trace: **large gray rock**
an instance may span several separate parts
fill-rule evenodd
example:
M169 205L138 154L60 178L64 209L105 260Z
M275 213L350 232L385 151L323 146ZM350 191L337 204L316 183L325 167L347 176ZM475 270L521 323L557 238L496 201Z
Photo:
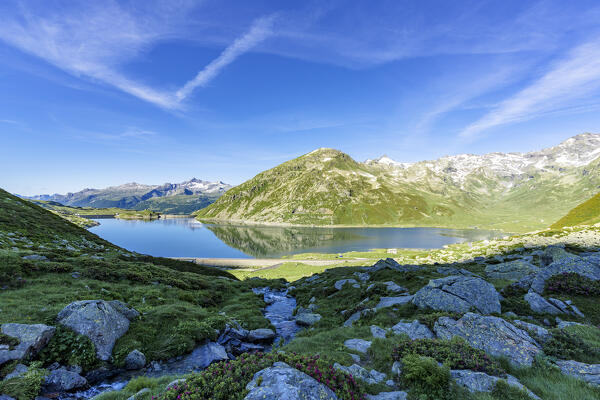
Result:
M434 336L430 329L425 325L421 323L417 320L410 322L405 322L401 321L399 322L391 328L395 335L406 334L411 340L422 339L430 339L434 338Z
M118 300L111 300L113 301L109 301L109 304L119 312L122 314L131 321L132 321L141 315L139 312L133 308L128 306L124 303Z
M531 290L536 292L542 294L545 288L546 282L551 276L567 273L574 273L586 277L595 281L600 280L600 266L591 263L580 257L568 254L558 259L535 275L531 284Z
M272 329L264 328L259 328L261 329L257 329L249 331L248 335L247 339L251 342L262 342L271 341L275 338L276 334L275 333Z
M560 369L563 374L571 376L584 381L588 383L596 386L600 386L600 364L587 364L575 361L560 361L560 360L555 363Z
M17 400L15 399L14 398L4 394L0 394L0 400Z
M524 300L528 303L532 311L542 314L553 314L551 315L561 314L562 312L561 310L549 302L536 292L531 291L524 295Z
M455 276L448 277L432 280L424 287L417 292L412 300L413 304L420 308L430 308L436 310L454 312L466 312L475 310L484 314L497 313L501 313L500 296L493 285L480 278L475 277Z
M367 341L362 339L349 339L344 342L344 346L351 350L353 350L362 353L366 353L367 351L370 347L372 343L371 341Z
M190 354L186 357L185 362L191 369L204 369L214 362L228 359L227 353L224 347L214 342L209 342L198 347Z
M462 337L470 346L480 349L493 356L504 356L513 364L517 366L530 366L536 355L542 351L537 342L526 332L501 318L490 316L483 316L472 313L468 313L458 320L447 317L442 317L435 323L434 330L438 337L442 339L450 339L455 336Z
M567 251L561 246L554 245L550 245L545 248L540 255L540 264L544 267L548 266L555 262L565 261L578 258L578 256Z
M476 372L468 370L451 370L451 376L456 382L458 384L466 388L472 393L481 392L492 392L498 382L502 378L491 376L481 372ZM519 389L526 391L531 399L541 400L540 398L520 383L515 377L508 375L505 381L511 386L517 387Z
M362 380L368 384L377 384L383 382L386 378L386 374L373 370L369 371L359 365L355 364L349 367L343 366L338 363L334 363L334 368L341 371L354 377Z
M44 388L45 392L65 392L86 386L87 384L87 380L75 372L69 371L63 368L51 371L46 378Z
M529 275L539 272L539 268L531 263L520 260L516 260L493 265L487 265L485 269L486 276L491 279L514 280L519 280Z
M135 370L143 368L146 364L146 358L143 353L136 349L130 352L126 357L124 361L126 369L131 370Z
M413 300L413 295L404 295L406 296L388 297L381 297L379 303L375 306L375 310L380 310L378 309L407 304Z
M111 303L103 300L86 300L73 302L60 311L57 318L59 323L70 328L80 334L87 336L95 345L97 357L101 360L106 361L110 359L115 342L126 333L129 328L130 320Z
M395 391L391 392L382 392L376 395L367 395L366 398L368 400L406 400L408 395L408 393L403 391Z
M311 326L315 324L321 320L321 315L317 313L314 313L304 312L299 314L295 317L295 319L297 324L301 326Z
M276 362L272 367L261 370L254 375L253 379L245 388L250 391L243 400L268 400L272 399L285 400L337 400L337 397L331 389L304 373L281 362Z
M7 348L0 350L0 365L12 360L20 360L36 354L44 347L53 336L56 328L41 324L35 324L31 325L25 324L8 323L2 325L0 329L3 334L15 338L19 340L19 344L15 346L12 350Z

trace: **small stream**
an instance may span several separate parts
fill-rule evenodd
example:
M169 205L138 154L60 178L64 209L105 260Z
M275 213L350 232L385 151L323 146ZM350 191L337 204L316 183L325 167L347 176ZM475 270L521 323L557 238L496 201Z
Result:
M165 362L154 363L153 367L138 371L126 371L104 382L95 385L86 390L73 393L64 393L59 396L57 400L70 400L89 399L102 393L112 391L120 390L124 388L131 379L140 376L147 376L156 377L168 375L182 375L198 369L189 361L194 358L189 355L185 355ZM293 314L296 307L296 299L288 295L287 290L273 290L267 287L265 288L256 288L252 291L258 295L262 295L267 305L263 311L265 316L275 328L276 332L276 337L273 344L281 342L286 343L290 341L301 328L295 322Z

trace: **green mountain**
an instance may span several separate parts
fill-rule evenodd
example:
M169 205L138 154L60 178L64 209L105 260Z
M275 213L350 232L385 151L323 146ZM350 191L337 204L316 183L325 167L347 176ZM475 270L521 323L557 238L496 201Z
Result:
M319 149L263 172L246 182L228 191L214 203L196 213L198 219L255 223L319 225L437 226L459 228L477 227L500 229L508 231L524 231L544 228L590 196L600 185L600 134L583 134L569 139L557 146L532 153L494 153L483 155L461 155L414 163L399 163L385 157L360 163L340 151L329 149Z
M551 226L553 228L558 228L569 227L579 225L592 225L600 223L600 192L588 200L574 208L566 215Z

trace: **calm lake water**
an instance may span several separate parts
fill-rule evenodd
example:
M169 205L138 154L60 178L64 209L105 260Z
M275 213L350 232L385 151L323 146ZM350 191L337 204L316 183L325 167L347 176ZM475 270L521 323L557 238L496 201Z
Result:
M181 257L276 258L286 255L310 252L339 253L351 251L365 251L376 248L439 248L446 244L495 238L506 235L498 232L481 230L458 230L434 228L328 228L249 226L203 224L191 218L178 218L150 221L107 219L99 219L100 225L90 229L90 231L111 242L130 250L155 256L172 257Z

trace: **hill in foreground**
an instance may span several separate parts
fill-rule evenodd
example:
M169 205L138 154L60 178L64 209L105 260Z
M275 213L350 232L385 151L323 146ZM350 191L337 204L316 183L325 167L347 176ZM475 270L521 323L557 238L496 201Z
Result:
M532 153L494 153L482 156L462 155L410 164L398 163L386 158L359 163L340 151L329 149L319 149L263 172L242 184L229 190L214 203L196 213L198 219L258 223L313 225L396 226L434 226L458 228L476 227L501 229L508 231L527 231L544 228L587 198L600 184L600 135L584 134L571 138L555 147Z
M551 226L553 228L560 228L581 225L592 225L600 223L600 192L593 197L574 208L566 215Z

